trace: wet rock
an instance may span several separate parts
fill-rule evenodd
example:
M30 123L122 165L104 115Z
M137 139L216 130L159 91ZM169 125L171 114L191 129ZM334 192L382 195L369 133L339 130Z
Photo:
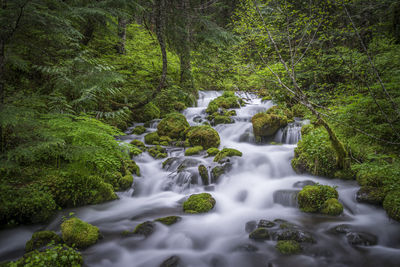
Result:
M235 149L229 148L225 148L218 152L218 153L215 157L213 161L215 162L219 162L223 159L227 157L239 156L240 157L242 156L242 152L239 151Z
M41 248L45 246L49 243L53 241L55 243L53 244L58 244L62 242L61 237L58 236L55 232L49 231L40 231L34 233L29 241L26 243L25 250L27 252L33 251L33 250Z
M208 193L203 193L199 194L194 194L189 197L183 204L183 211L187 213L204 213L209 211L214 207L216 202L214 198Z
M273 222L268 220L260 220L258 224L258 228L271 228L277 225L276 224L276 223Z
M201 123L203 120L201 116L195 116L193 119L193 121L197 123Z
M207 153L209 155L207 155L208 157L217 155L219 153L219 149L217 148L212 148L214 147L207 149Z
M275 232L274 233L274 237L278 240L292 240L296 241L300 243L306 242L307 243L315 243L315 240L310 233L307 232L300 229L286 229L282 230L279 230Z
M255 229L256 231L257 226L257 222L255 221L250 221L246 223L245 227L245 231L248 233L250 233L254 231Z
M198 168L199 174L202 180L203 184L204 185L208 185L209 183L209 176L207 167L203 165L200 165Z
M220 143L220 138L218 132L211 127L209 126L193 126L195 127L190 127L186 135L189 140L190 144L193 146L201 146L205 149L208 149L212 147L218 147Z
M202 161L192 158L187 158L182 161L182 163L178 166L177 171L179 172L183 171L188 168L193 167L194 167L198 166L201 162Z
M354 246L360 246L358 245L365 246L372 246L377 244L377 237L374 235L369 233L361 232L350 232L346 234L346 238L349 244L353 245Z
M300 253L302 249L300 245L297 241L291 240L280 240L282 241L278 241L276 247L279 252L284 255L289 255L296 254Z
M212 169L211 174L211 182L213 183L217 183L217 182L221 175L222 175L229 172L232 168L232 164L230 163L226 163L221 166L217 166Z
M297 207L297 195L299 191L297 190L278 190L273 193L273 199L274 203L280 204L287 207Z
M315 185L315 182L311 180L307 180L303 181L299 181L293 184L293 187L298 188L302 188L308 185Z
M242 244L244 245L240 245L236 247L233 251L242 252L255 252L259 250L257 247L251 244Z
M336 206L343 206L336 200L335 203L331 203L331 199L338 199L338 194L337 190L333 187L326 185L318 185L320 184L312 186L308 185L303 188L298 194L297 198L300 210L304 212L309 212L314 213L321 212L325 212L325 210L321 211L328 206L334 205L333 210L336 212L329 215L339 215L338 212L339 208ZM331 210L329 209L326 211L328 212ZM327 201L330 203L325 203Z
M257 229L250 233L249 238L257 241L261 241L270 239L270 234L268 230L269 229L263 228L257 228Z
M346 224L343 224L336 226L332 228L329 230L327 231L333 234L346 234L350 232L351 230L351 226Z
M371 204L378 205L382 204L385 196L384 192L382 187L362 186L358 191L356 195L356 200L361 203L366 203Z
M162 163L163 169L165 169L169 171L173 169L173 165L181 158L176 157L172 157L167 159Z
M175 267L179 266L180 260L180 258L179 257L174 255L175 256L172 256L167 259L160 264L160 267Z
M154 220L156 221L168 226L169 226L178 222L181 221L182 218L179 216L166 216L168 217L164 217L156 219Z
M191 147L186 149L185 154L185 156L189 156L196 155L201 153L202 150L203 152L203 147L201 146L194 146L196 147Z
M158 134L161 136L169 136L170 138L174 138L179 139L184 137L184 133L186 129L188 129L190 125L187 121L185 116L179 113L170 113L165 116L165 118L161 120L157 127Z
M99 232L99 228L81 220L78 218L74 217L65 221L61 224L61 228L62 238L66 244L71 245L75 244L77 248L86 248L96 243L100 236Z
M334 216L336 216L340 215L343 211L343 206L336 198L333 198L326 200L321 207L321 211L319 211L323 214Z
M136 226L132 233L135 234L143 235L146 237L150 236L155 230L155 223L151 221L147 221L145 222L140 224Z
M134 128L132 132L133 134L140 135L146 132L146 128L143 126L138 126Z

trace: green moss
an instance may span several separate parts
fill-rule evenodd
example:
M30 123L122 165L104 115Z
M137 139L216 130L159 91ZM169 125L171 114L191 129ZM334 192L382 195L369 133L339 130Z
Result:
M304 212L320 212L326 200L334 198L334 199L338 199L338 193L335 188L325 185L320 185L310 185L306 186L299 192L298 196L298 200L299 208Z
M25 246L25 251L28 252L41 248L45 246L49 243L53 241L56 245L62 242L62 239L55 232L51 231L40 231L34 233L29 241L28 240Z
M398 191L392 191L387 194L385 198L383 203L383 207L387 213L389 217L395 220L400 221L400 190L396 190Z
M99 237L99 229L92 225L77 218L71 218L61 223L61 229L62 237L65 243L69 245L75 244L77 248L85 248L90 246L94 244L98 241Z
M216 202L214 198L208 193L203 193L199 194L195 194L190 196L183 204L183 211L187 213L204 213L210 211L214 206Z
M152 147L148 149L149 154L154 158L158 159L167 157L166 149L158 145L153 147Z
M302 250L301 246L300 245L297 241L291 240L280 240L279 242L278 240L276 247L278 251L282 254L287 255L297 254L301 252Z
M145 143L151 145L156 143L154 142L159 142L160 138L157 132L151 132L153 133L146 134L144 138L145 142Z
M146 132L146 127L142 126L138 126L134 128L132 132L133 134L140 135Z
M230 93L225 93L221 96L211 101L208 106L206 110L207 113L210 114L217 112L219 108L227 109L232 108L239 108L241 104L243 101L233 93L233 95L231 91Z
M213 125L224 124L230 124L235 122L228 116L222 115L218 115L214 117L213 121Z
M236 116L237 114L236 110L229 110L224 112L224 116L228 116L231 117L232 116Z
M201 164L198 168L199 174L202 180L203 184L204 185L208 185L209 183L209 176L208 171L206 166L202 165Z
M132 117L134 121L139 122L146 122L150 121L154 119L160 118L160 111L158 107L151 102L150 103L146 105L142 108L134 110L132 114Z
M372 204L382 204L386 195L385 192L384 187L363 186L362 186L358 192L357 193L357 201Z
M212 127L208 126L194 126L196 127L191 127L187 132L187 137L189 141L192 146L201 146L205 149L208 149L212 147L218 147L220 143L220 138L218 132L213 129Z
M331 198L327 200L326 200L321 207L320 213L328 215L336 216L340 215L343 211L343 205L335 198Z
M185 108L186 110L186 106L185 103L181 102L177 101L179 102L175 102L174 105L174 109L179 112L184 110Z
M221 166L218 166L214 167L211 171L212 178L212 182L215 183L218 181L219 177L225 173L225 168Z
M213 147L208 149L207 148L207 153L209 157L212 156L214 156L218 154L219 153L219 149Z
M173 142L173 139L168 136L160 136L160 137L159 141L162 142L167 142L165 143L169 144Z
M253 131L257 141L261 141L264 138L266 138L274 136L277 131L281 128L287 125L288 121L288 119L286 116L282 115L263 113L259 113L255 115L251 119L253 127Z
M186 129L190 126L185 117L185 116L179 113L170 113L158 124L157 128L159 135L164 136L168 136L172 138L181 139L184 137L184 133Z
M272 97L270 96L264 96L262 99L263 102L266 101L272 100Z
M20 259L15 262L13 262L5 266L42 266L73 267L80 267L83 263L82 257L80 253L64 244L59 244L55 245L49 244L49 248L43 251L36 250L32 252L26 254Z
M186 149L185 154L185 156L189 156L199 154L202 150L203 152L203 147L201 146L196 146L194 147L193 147Z
M135 140L137 139L133 140L129 143L137 147L143 151L147 150L146 149L146 147L144 143L139 140Z
M178 216L166 216L168 217L159 218L154 221L156 221L169 226L170 225L174 224L180 221L182 218Z
M143 235L147 237L147 236L151 235L154 231L155 230L155 226L154 222L148 221L145 222L140 224L136 226L132 233L135 234Z
M214 161L214 162L218 162L227 157L237 156L241 157L243 153L235 149L229 148L225 148L218 152L219 153L215 156Z
M120 190L125 190L129 189L132 185L133 181L133 176L130 174L123 176L120 181Z
M208 106L206 110L206 111L208 114L212 114L218 112L218 107L217 103L216 103L212 101L211 101Z
M123 165L125 170L124 173L125 175L129 173L132 174L132 173L138 176L140 176L140 168L136 163L135 161L131 160L125 160Z
M270 235L269 230L263 227L260 227L258 228L249 234L249 238L251 239L258 240L266 240L270 239Z

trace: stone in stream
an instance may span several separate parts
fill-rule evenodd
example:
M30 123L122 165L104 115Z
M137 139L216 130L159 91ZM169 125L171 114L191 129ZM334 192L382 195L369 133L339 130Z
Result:
M62 238L67 245L71 245L75 244L76 247L81 249L86 248L96 243L100 236L99 232L99 228L81 220L78 218L74 217L65 221L61 224L61 228Z
M299 181L293 184L293 187L296 188L302 188L308 185L315 185L316 183L314 181L310 180L306 180L304 181Z
M307 243L315 243L315 240L310 233L307 232L300 229L282 229L284 230L280 230L273 232L273 234L274 238L278 240L292 240L296 241L300 243L306 242Z
M382 204L384 199L385 195L383 188L384 187L382 187L362 186L358 191L356 195L356 200L361 203L366 203L371 204L378 205Z
M302 251L302 248L298 242L293 240L281 240L277 242L276 248L281 254L286 255L298 254L299 253Z
M61 237L56 234L55 232L51 231L40 231L34 233L29 241L28 240L25 246L25 251L28 252L44 247L49 243L53 241L55 243L53 244L58 244L62 243L62 241Z
M209 149L209 148L213 147L217 148L220 144L220 137L217 131L212 128L213 127L207 126L194 126L190 128L186 131L186 135L189 141L192 146L201 146L205 149Z
M375 235L365 232L356 230L352 225L342 224L337 226L336 226L327 231L329 232L328 233L341 235L345 235L346 239L350 245L357 246L361 245L362 246L372 246L377 244L377 238Z
M228 162L225 163L225 164L218 166L214 167L211 172L211 182L213 183L217 183L221 175L222 175L228 172L232 169L232 163Z
M261 241L270 239L270 237L271 237L269 232L268 229L261 227L262 228L258 228L250 233L249 236L249 238L257 241Z
M287 207L297 207L297 195L299 191L300 190L278 190L273 193L273 199L274 203L277 203Z
M259 250L258 247L255 246L251 244L244 244L240 245L234 248L233 251L238 252L255 252Z
M199 174L202 180L204 186L205 185L209 185L209 176L208 171L206 166L202 165L201 164L198 168Z
M260 227L267 228L271 228L277 225L276 224L276 223L273 222L268 220L262 220L264 219L260 220L257 226L259 229Z
M168 136L171 138L180 139L184 139L184 134L185 130L189 128L190 125L187 121L185 116L179 113L174 112L166 115L157 126L157 131L160 136Z
M187 213L191 213L193 214L200 213L204 213L209 211L214 207L216 202L214 198L208 193L202 193L200 194L194 194L189 197L183 204L183 211Z
M156 219L153 221L159 222L165 225L169 226L178 222L182 220L182 217L178 216L166 216L168 217L164 217Z
M160 267L178 267L180 263L180 259L179 257L174 255L175 256L172 256L167 259L160 264Z
M136 226L132 233L135 234L143 235L146 237L150 236L155 230L155 223L151 221L147 221L145 222L140 224Z
M254 231L257 227L257 222L255 221L250 221L246 223L245 227L245 231L248 233L250 233Z

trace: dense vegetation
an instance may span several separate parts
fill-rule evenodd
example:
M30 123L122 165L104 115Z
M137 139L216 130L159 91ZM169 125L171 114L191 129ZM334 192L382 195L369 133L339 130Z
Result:
M196 0L171 1L167 0L142 1L74 0L2 0L0 6L0 190L0 227L48 221L57 209L105 202L118 198L114 192L130 188L133 174L140 175L140 170L130 156L142 153L146 145L138 143L126 144L115 140L134 121L143 123L163 118L156 133L146 134L146 144L158 145L148 151L155 158L167 157L162 146L178 141L183 146L193 146L186 155L193 155L205 150L218 161L228 156L241 156L241 152L232 150L216 150L220 143L218 134L209 126L191 127L179 112L195 103L198 90L250 91L273 101L280 106L252 117L257 141L262 142L295 117L309 118L312 124L303 128L301 141L296 149L292 165L296 171L334 178L357 179L361 187L358 197L360 201L381 205L392 219L400 220L400 0L370 0L307 1L283 0L206 1ZM220 110L239 107L244 102L230 91L211 102L207 110L211 124L230 123L232 114ZM70 261L78 265L82 258L64 245L55 245L45 254L24 258L25 263L33 263L39 257L50 257L53 253L72 255ZM279 248L284 254L298 251L296 244L280 243ZM139 133L145 133L145 127L134 129ZM189 207L190 212L202 212ZM52 264L50 259L45 259L46 264Z

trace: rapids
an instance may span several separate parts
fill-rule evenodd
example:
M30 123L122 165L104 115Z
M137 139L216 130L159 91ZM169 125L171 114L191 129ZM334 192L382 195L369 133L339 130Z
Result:
M18 258L22 256L25 243L34 231L41 229L58 231L62 216L72 211L80 218L99 227L103 237L98 243L82 252L86 266L156 267L172 256L180 257L180 266L250 267L267 266L387 266L400 266L400 224L389 219L382 208L358 203L355 198L358 187L356 181L346 181L295 174L290 164L297 142L300 138L300 129L304 121L298 120L278 132L274 140L278 145L255 145L251 121L252 116L273 106L271 101L263 102L253 95L241 95L248 104L237 110L234 123L215 126L221 137L221 147L235 148L243 152L243 156L231 158L232 170L220 177L217 184L203 185L197 173L197 165L204 164L209 170L215 165L210 158L204 158L204 154L185 158L183 148L168 147L168 156L176 158L163 170L162 163L165 159L155 160L145 152L133 159L140 165L142 177L135 177L133 189L118 194L121 199L99 205L63 210L49 225L24 226L0 232L0 261ZM280 255L275 248L276 241L256 242L250 239L245 227L247 222L261 220L283 219L300 226L312 234L318 242L305 246L302 254L290 256ZM296 194L304 185L312 182L337 186L340 201L344 204L344 214L334 217L303 213L296 206ZM182 203L189 194L208 191L216 200L216 206L208 214L191 215L182 213ZM155 232L147 238L140 236L121 236L123 230L132 230L140 223L169 215L182 216L182 221L168 227L157 222ZM345 235L333 234L328 230L342 224L349 225L359 232L368 233L377 236L377 244L372 246L352 246L347 240ZM212 91L200 93L197 107L188 108L183 113L191 125L198 125L207 120L205 110L209 102L221 93ZM144 135L128 135L121 138L125 143L135 139L143 140ZM184 162L187 167L184 171L177 172L177 167ZM155 130L158 120L150 126Z

